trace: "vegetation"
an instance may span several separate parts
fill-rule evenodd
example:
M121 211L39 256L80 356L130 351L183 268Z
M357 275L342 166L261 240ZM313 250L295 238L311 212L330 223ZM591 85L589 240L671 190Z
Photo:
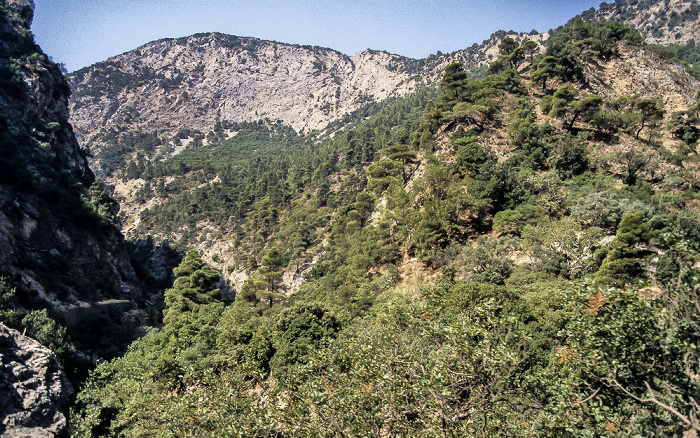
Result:
M643 44L639 33L616 23L586 23L580 19L555 32L542 54L534 42L502 38L498 60L477 80L461 62L447 65L437 93L429 87L409 97L365 108L323 132L304 137L278 122L233 123L219 120L208 134L184 128L171 138L155 132L102 132L100 139L114 146L99 152L104 174L137 181L136 197L157 198L131 233L149 242L173 239L186 255L173 271L174 283L162 294L162 321L153 315L150 329L120 357L119 350L132 336L122 314L87 314L71 331L60 326L47 310L27 311L10 278L0 276L0 320L53 349L72 372L77 350L107 358L81 385L69 422L73 436L154 437L205 436L695 436L700 430L700 321L700 218L698 208L698 101L668 115L661 99L632 95L610 99L591 92L584 72ZM50 140L62 127L37 119L15 132L0 118L0 165L11 170L0 173L0 181L12 190L59 202L60 217L97 230L117 222L115 201L91 175L72 175L49 161L47 173L57 184L44 183L25 169L32 149L51 155ZM153 81L167 87L180 80L143 68L127 77L110 61L98 67L110 80L82 97L109 96L131 86ZM22 74L32 69L57 70L48 59L17 53L0 62L0 86L9 95L22 92ZM225 270L247 276L240 290L223 295L224 276L205 261L199 251L217 243L236 255L227 260L211 258ZM58 254L44 268L57 288L77 282L67 256ZM683 58L695 65L691 44L668 52L649 46L651 52L668 60ZM222 37L228 47L253 52L258 40ZM669 15L668 28L698 13L694 2L682 18ZM298 291L287 290L289 275L298 280ZM626 11L626 1L600 7Z
M527 47L503 40L501 61L481 80L470 78L460 63L447 65L436 100L429 90L396 102L331 139L316 137L311 142L277 123L236 124L237 136L193 147L161 162L149 161L145 184L164 202L143 214L141 232L170 237L180 232L182 245L198 243L202 229L231 238L237 253L229 268L250 274L232 301L220 301L219 276L193 249L174 271L177 280L165 294L164 324L133 344L126 355L97 367L80 392L70 421L74 436L548 436L681 435L700 430L698 406L698 274L700 231L693 160L697 138L697 106L667 117L659 100L628 96L612 100L587 92L581 77L585 62L616 57L621 43L640 44L639 34L619 25L574 23L550 40L546 52L531 58L531 68L516 70ZM665 120L679 145L675 152L663 151L655 139ZM304 281L293 295L284 290L283 273L304 274ZM661 167L674 170L663 179L657 176Z

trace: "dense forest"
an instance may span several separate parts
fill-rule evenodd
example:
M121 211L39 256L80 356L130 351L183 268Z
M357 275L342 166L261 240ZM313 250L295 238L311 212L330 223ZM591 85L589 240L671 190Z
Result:
M647 45L636 31L616 23L586 23L578 19L551 36L542 54L531 44L502 39L499 57L480 78L472 78L461 63L448 64L439 85L349 116L337 128L304 136L277 122L219 123L208 134L183 131L171 139L148 134L106 133L135 159L104 168L115 177L143 181L135 196L157 199L130 231L132 237L172 239L186 256L174 270L175 281L162 297L162 321L130 346L127 353L97 367L81 387L70 419L73 436L154 437L210 436L695 436L700 429L700 347L698 261L700 230L697 181L700 92L682 108L667 108L653 90L627 95L595 94L589 76L631 53L646 53L658 63L681 64L679 76L699 78L688 52ZM236 256L216 261L225 274L241 270L249 275L239 290L223 291L222 274L204 261L198 250L224 243ZM286 272L302 279L294 294L286 290ZM181 146L176 156L162 151Z

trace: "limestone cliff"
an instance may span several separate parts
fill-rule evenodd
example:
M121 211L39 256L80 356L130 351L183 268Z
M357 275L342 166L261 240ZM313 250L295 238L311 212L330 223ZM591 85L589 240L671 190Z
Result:
M360 107L370 100L380 100L414 90L419 82L405 67L413 60L383 52L365 51L351 57L330 49L286 44L214 33L208 33L184 38L159 40L69 75L70 84L75 91L71 103L72 121L83 141L104 129L138 125L145 131L175 132L184 127L208 132L217 119L239 122L264 119L279 120L299 131L306 132L324 127L329 122Z

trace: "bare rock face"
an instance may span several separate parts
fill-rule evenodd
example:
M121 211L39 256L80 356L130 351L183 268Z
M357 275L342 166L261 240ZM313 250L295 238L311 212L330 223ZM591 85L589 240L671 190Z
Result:
M60 437L67 436L67 422L66 415L73 389L66 377L61 366L52 352L34 340L22 335L18 332L0 324L0 436L8 438Z
M612 99L624 96L639 95L644 98L658 98L663 102L667 117L676 111L685 110L694 105L699 85L698 80L690 74L680 65L674 61L662 59L657 55L647 49L635 47L631 48L624 46L620 52L620 56L609 61L601 62L592 68L588 65L585 73L587 80L592 91L608 99Z
M268 119L274 122L279 120L299 131L306 132L317 129L373 100L380 100L414 90L419 82L405 70L411 60L384 52L366 51L351 57L330 49L286 44L214 33L194 35L186 38L159 40L69 75L71 86L75 91L71 103L72 122L83 141L101 130L137 123L145 131L175 132L183 127L205 131L210 129L217 119L238 122Z
M87 153L79 146L68 120L67 102L71 90L59 69L37 46L29 29L33 14L32 6L25 0L13 0L0 2L0 275L9 276L22 294L22 306L27 308L71 306L76 300L95 301L106 298L139 298L139 286L120 233L114 226L103 222L90 205L88 188L93 184L94 176L87 163Z
M660 45L679 44L687 44L692 41L700 44L700 4L693 0L648 0L644 1L617 1L608 3L603 2L598 10L592 8L581 15L584 20L620 22L637 29L647 42Z

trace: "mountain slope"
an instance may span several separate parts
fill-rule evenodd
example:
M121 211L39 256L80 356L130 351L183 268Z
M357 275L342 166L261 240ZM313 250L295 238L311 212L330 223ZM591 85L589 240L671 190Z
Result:
M369 100L381 100L415 90L418 82L405 71L408 59L383 52L367 51L349 57L333 50L316 47L298 46L213 33L200 34L185 38L160 40L74 73L68 77L74 92L71 104L72 122L85 140L104 128L116 128L128 123L138 124L147 131L156 130L173 133L184 126L206 132L220 119L235 122L256 121L260 119L280 120L301 133L322 128L330 121L358 108Z
M696 0L643 0L641 1L618 1L610 3L603 2L598 9L592 8L582 13L581 17L587 21L608 21L619 22L637 29L644 38L650 43L664 45L677 44L700 43L700 3Z
M140 132L147 134L157 132L163 137L159 142L166 145L175 134L184 129L205 135L220 123L235 123L265 120L290 126L301 133L324 129L327 125L371 104L416 91L420 87L439 80L445 65L457 61L466 63L478 76L498 54L498 42L508 34L520 43L525 37L542 43L546 35L520 35L500 31L479 45L447 55L439 54L419 61L379 51L367 50L350 57L330 49L286 44L214 33L175 39L160 40L73 73L68 78L74 93L71 99L71 121L82 144L94 154L93 166L105 173L110 173L114 166L105 162L105 157L120 149L116 142L137 125ZM122 158L107 161L121 161L134 158L127 154Z
M103 365L79 397L82 408L73 421L80 432L101 428L103 434L143 435L226 434L304 436L571 436L646 435L693 436L700 430L697 402L700 329L697 313L700 221L698 194L699 81L682 67L650 50L634 30L613 24L577 22L549 38L546 52L530 61L514 50L496 61L482 80L471 79L461 63L448 64L440 84L441 96L428 102L406 99L324 142L293 143L302 161L269 152L283 145L251 144L252 131L266 141L289 132L276 125L235 126L248 140L235 138L186 150L149 170L160 197L187 183L186 188L140 217L149 231L178 229L180 239L192 241L217 264L224 245L234 247L225 264L249 273L232 303L218 302L217 276L194 249L176 270L177 279L166 293L165 325L137 342L127 356ZM304 273L297 293L286 295L284 278L288 272ZM236 152L245 154L245 162L226 163ZM189 172L188 180L177 179L177 171Z

